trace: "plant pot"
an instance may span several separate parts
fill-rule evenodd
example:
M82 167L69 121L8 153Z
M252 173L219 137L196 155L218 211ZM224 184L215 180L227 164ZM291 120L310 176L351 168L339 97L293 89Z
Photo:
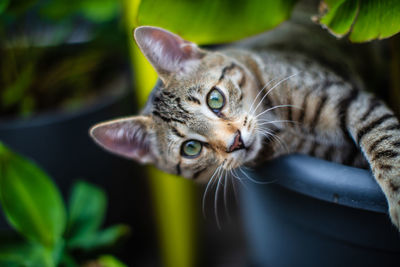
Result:
M257 180L273 182L264 185L247 182L247 190L241 190L242 208L248 240L251 266L391 266L399 266L400 248L400 236L398 231L391 223L387 211L386 199L369 171L346 166L302 155L292 155L277 159L266 164L253 175Z

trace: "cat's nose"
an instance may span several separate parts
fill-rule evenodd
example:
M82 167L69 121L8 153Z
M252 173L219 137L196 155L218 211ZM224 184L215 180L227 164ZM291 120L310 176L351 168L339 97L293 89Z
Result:
M230 153L240 149L246 148L244 146L243 139L242 141L240 130L238 130L235 134L232 144L228 147L227 152Z

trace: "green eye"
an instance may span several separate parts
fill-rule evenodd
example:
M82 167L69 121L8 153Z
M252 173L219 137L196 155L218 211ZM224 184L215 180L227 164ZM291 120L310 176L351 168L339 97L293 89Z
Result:
M183 156L190 157L195 157L199 155L202 149L202 143L196 140L190 140L183 143L181 149L181 153Z
M215 112L220 110L221 109L222 109L225 103L225 98L221 91L215 88L208 93L207 99L207 103L210 108L211 109Z

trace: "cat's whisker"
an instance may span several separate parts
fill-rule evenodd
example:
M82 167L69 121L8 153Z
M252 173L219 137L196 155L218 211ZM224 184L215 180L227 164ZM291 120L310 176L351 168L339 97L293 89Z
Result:
M234 176L243 186L246 190L249 190L247 186L246 185L239 176L237 172L236 173L236 169L233 169Z
M215 191L214 204L214 211L217 225L218 229L222 230L221 229L221 226L218 211L218 198L220 190L221 183L221 179L225 172L225 169L222 169L222 173L218 179L217 186Z
M258 133L262 134L264 136L270 140L270 138L274 138L287 152L288 154L289 152L289 150L287 146L280 137L272 132L268 131L270 129L265 128L263 129L257 128L259 129L256 129Z
M265 88L274 81L275 81L279 78L275 78L273 79L268 82L261 88L251 104L250 109L249 107L248 113L251 113L252 108L255 103L255 102L258 98L260 94L265 90L263 89L267 89Z
M225 172L224 183L224 199L225 213L227 217L229 222L231 221L231 217L229 212L228 201L228 193L229 177L228 172L230 172L230 169L229 169Z
M249 176L246 171L243 171L243 170L240 166L239 169L244 175L248 180L256 184L267 185L265 184L270 184L276 181L259 181Z
M206 219L205 204L206 206L206 198L209 191L210 185L213 184L214 184L213 181L216 175L222 167L222 165L219 165L215 170L208 182L204 194L203 192L202 205L202 209L203 215Z
M243 169L251 171L254 171L254 169L247 166L243 166L245 165L241 166Z
M294 105L290 105L286 104L287 105L278 105L270 108L256 115L254 118L258 118L260 116L269 112L270 111L280 108L285 108L283 107L292 108L296 108L301 109L303 108Z
M273 89L277 88L277 86L291 78L299 74L301 72L298 72L283 79L277 83L271 88L267 91L267 92L259 102L258 104L252 113L253 116L254 114L257 110L260 105L264 100L272 91Z
M231 179L232 185L234 196L235 202L237 206L239 203L239 199L238 192L236 186L236 181L235 179ZM231 178L234 178L234 169L232 169L231 172Z
M291 120L275 120L271 121L265 120L258 120L262 123L258 123L258 126L266 125L267 124L282 123L295 123L293 124L299 123L299 122Z

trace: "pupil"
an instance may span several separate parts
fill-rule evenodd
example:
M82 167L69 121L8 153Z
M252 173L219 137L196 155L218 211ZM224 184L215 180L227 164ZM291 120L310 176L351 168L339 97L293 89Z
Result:
M202 150L202 146L201 142L194 140L189 140L184 143L181 148L181 153L183 156L194 157L195 157L200 154L201 150Z
M197 143L193 142L189 142L187 145L187 153L191 155L196 154L198 149L197 150L198 146Z
M220 108L222 100L222 97L218 91L213 91L210 96L211 100L210 98L211 102L212 108Z

